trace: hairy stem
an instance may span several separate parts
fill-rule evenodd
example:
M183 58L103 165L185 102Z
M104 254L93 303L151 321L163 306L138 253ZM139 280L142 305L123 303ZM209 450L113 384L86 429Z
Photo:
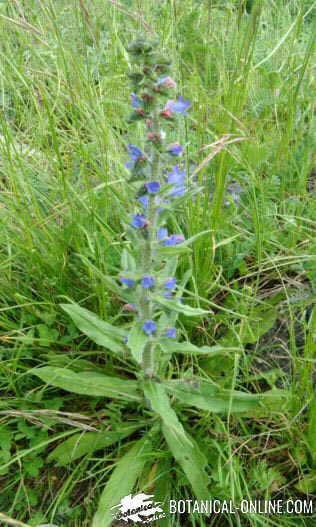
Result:
M149 224L147 230L147 236L144 247L144 275L154 275L154 244L156 240L157 220L158 212L153 196L150 196L148 206L148 220ZM150 377L154 376L155 372L155 351L156 345L155 340L151 336L143 351L142 364L145 376ZM154 307L150 298L150 291L145 288L141 300L142 314L145 320L152 320L154 313ZM150 175L150 180L155 181L159 180L159 153L156 147L152 144L151 153L151 157L152 161ZM156 107L153 111L153 133L158 135L159 129L159 125Z

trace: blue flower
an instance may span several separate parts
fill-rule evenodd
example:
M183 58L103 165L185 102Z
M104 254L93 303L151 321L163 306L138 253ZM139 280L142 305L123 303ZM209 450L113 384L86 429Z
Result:
M184 236L180 234L178 235L172 235L167 238L163 241L163 245L168 246L173 246L182 243L184 240Z
M120 277L119 279L122 284L125 285L130 288L134 286L135 284L134 280L124 277Z
M174 184L169 195L171 196L169 197L179 197L184 195L185 193L185 172L180 170L178 165L176 165L167 175L168 184Z
M155 279L153 277L146 275L142 277L141 283L142 287L146 289L153 287L155 284Z
M133 108L137 109L141 108L141 101L135 93L131 93L131 103Z
M141 196L138 200L144 207L145 208L149 207L148 206L149 200L149 198L146 194L145 196Z
M180 95L176 101L172 100L168 100L164 109L164 111L168 110L175 113L179 113L185 115L187 115L187 109L192 106L191 105L190 101L186 100L181 96Z
M177 157L182 155L183 151L183 147L179 143L175 143L170 145L169 145L167 149L168 153L173 156L177 156Z
M170 338L175 339L177 335L176 334L176 329L175 327L171 327L171 328L166 329L165 334L166 337Z
M148 223L144 215L140 214L135 214L133 217L131 224L133 227L138 228L142 228L146 227Z
M144 155L142 151L137 147L135 145L129 144L128 145L128 151L130 155L130 161L128 161L125 165L125 167L129 169L133 169L138 161L144 157Z
M170 277L170 279L169 277L165 283L164 282L164 287L167 289L171 289L171 290L175 288L176 286L176 278Z
M143 325L142 328L145 334L150 335L156 331L157 329L157 327L154 321L150 320L146 320Z
M147 188L148 193L156 193L160 191L160 183L156 181L152 181L145 184L146 190Z
M157 237L159 241L161 241L167 237L168 235L168 230L166 228L162 227L158 229L157 233Z

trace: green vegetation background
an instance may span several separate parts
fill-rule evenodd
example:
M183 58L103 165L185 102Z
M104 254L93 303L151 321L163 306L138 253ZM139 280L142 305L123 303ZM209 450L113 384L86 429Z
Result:
M314 397L316 259L315 62L316 4L311 0L267 0L242 2L226 0L160 0L0 1L0 357L0 512L32 525L51 522L62 527L89 527L101 491L117 458L125 451L129 438L109 448L100 447L76 460L49 458L49 454L70 431L105 430L138 419L126 412L123 403L83 397L44 386L38 378L28 374L30 368L47 364L128 374L128 365L114 360L81 335L58 305L70 298L110 321L125 324L120 301L107 291L102 275L117 273L123 241L119 211L133 206L125 182L126 143L142 141L139 125L127 125L126 119L130 111L127 45L139 30L160 35L162 44L172 57L180 92L194 104L179 139L188 144L187 156L196 167L212 150L211 144L228 133L239 140L217 154L196 176L206 189L178 220L189 235L214 227L216 245L231 237L231 241L215 250L211 238L203 237L194 246L191 258L184 258L182 272L192 265L194 275L189 287L197 302L207 299L214 308L214 317L198 323L182 320L182 331L198 344L239 346L240 353L202 362L192 357L173 362L174 371L201 369L226 388L235 385L253 392L276 388L288 390L285 408L272 408L267 417L221 418L211 413L187 412L184 420L204 443L209 454L213 492L223 500L240 497L316 497L316 407ZM209 525L228 526L313 525L313 518L222 517ZM172 497L185 499L186 481L181 488L171 488ZM208 525L195 516L186 520L188 525ZM154 479L155 464L144 478ZM154 456L164 458L163 450Z

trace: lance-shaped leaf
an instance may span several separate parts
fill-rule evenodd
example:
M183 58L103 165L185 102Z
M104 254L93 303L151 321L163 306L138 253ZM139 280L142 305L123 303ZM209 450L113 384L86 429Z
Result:
M113 326L102 320L95 314L84 308L83 308L76 304L61 304L62 309L69 315L77 327L93 341L99 345L117 353L122 353L123 346L122 341L126 335L126 331Z
M157 295L154 298L155 301L171 310L173 310L177 312L185 314L187 316L199 316L209 314L213 313L212 312L199 308L194 308L188 305L184 304L181 303L175 300L165 298Z
M175 395L178 401L186 406L193 406L206 411L216 413L226 413L257 412L264 409L264 402L277 398L280 402L284 395L282 392L263 394L249 394L245 392L234 390L226 390L211 382L196 378L191 381L185 381L173 380L164 383L169 393Z
M112 524L117 509L112 508L119 504L122 498L132 493L137 481L143 470L145 464L148 459L152 448L152 444L146 436L135 443L131 449L117 462L116 466L109 479L101 495L97 511L93 520L92 527L107 527Z
M138 386L136 381L121 379L122 378L111 377L101 374L93 372L86 372L76 373L69 369L48 366L34 369L30 371L48 384L61 388L67 391L79 394L102 397L109 397L119 399L135 401L140 401L141 397L138 391Z
M192 251L189 247L185 246L182 246L182 244L177 244L179 245L170 246L158 247L157 252L160 256L164 257L168 257L172 256L181 255L188 253Z
M133 256L127 249L123 249L122 251L121 258L121 268L125 271L129 271L133 272L137 270L137 265L135 260Z
M135 324L128 336L127 345L130 350L133 357L139 364L142 362L142 357L145 346L148 341L148 337L142 330L139 324Z
M95 451L112 445L131 434L141 426L123 426L117 431L87 432L84 431L73 435L60 444L48 455L47 460L50 461L56 461L58 466L65 466L87 454L93 453Z
M238 351L238 348L226 348L217 345L209 347L210 346L203 346L199 347L189 342L178 342L169 340L165 340L161 339L159 343L162 349L166 353L179 353L201 355L208 355L208 357L218 355L228 351Z
M157 413L161 418L163 423L162 428L163 434L170 450L173 456L182 468L192 487L195 494L198 499L209 499L208 483L209 479L206 470L207 461L196 442L184 429L175 412L171 406L169 398L162 384L147 380L144 384L144 389L145 395L151 405L153 411Z

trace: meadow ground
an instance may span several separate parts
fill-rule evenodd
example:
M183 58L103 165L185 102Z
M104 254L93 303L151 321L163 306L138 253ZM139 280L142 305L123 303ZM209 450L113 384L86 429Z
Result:
M51 523L61 527L89 527L102 490L114 465L134 438L133 434L108 448L85 449L75 460L65 452L53 450L72 433L116 429L133 422L141 426L146 416L126 408L124 402L77 395L46 385L29 372L34 367L49 365L129 375L130 364L116 359L81 334L58 305L66 300L78 302L113 323L126 324L120 301L107 289L103 275L118 273L123 237L119 211L132 209L126 178L126 143L140 141L140 126L126 123L130 110L128 71L130 66L126 47L138 31L160 35L163 48L172 57L180 92L194 104L178 138L186 144L188 167L196 167L216 148L212 144L225 136L235 140L205 164L196 177L205 190L178 215L179 226L189 235L211 228L214 236L203 236L194 245L191 255L182 259L180 274L191 268L193 272L188 291L193 305L210 306L215 314L205 319L181 319L181 332L196 344L217 345L238 350L209 359L173 358L171 368L174 372L197 371L208 375L222 387L257 392L284 390L283 403L267 405L261 415L227 415L195 410L185 411L182 421L202 445L208 458L211 493L221 499L316 498L316 404L314 392L314 367L316 348L316 255L315 62L316 3L311 0L265 0L242 3L235 0L92 0L0 1L0 223L0 329L0 463L0 512L30 525ZM208 519L186 515L186 525L227 527L314 526L315 518L301 516L222 515ZM155 488L156 459L165 463L166 496L183 499L192 494L181 468L175 465L169 473L171 461L160 444L150 457L142 478L149 488ZM172 517L165 525L183 525L184 520Z

